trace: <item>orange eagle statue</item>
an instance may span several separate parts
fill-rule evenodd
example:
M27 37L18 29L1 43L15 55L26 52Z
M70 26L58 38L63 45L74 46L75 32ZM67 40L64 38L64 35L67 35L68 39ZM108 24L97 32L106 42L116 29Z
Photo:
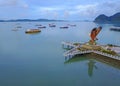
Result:
M95 41L98 40L96 37L99 33L101 31L102 27L101 26L97 28L93 28L90 34L90 38L91 38L90 42L93 44L95 44Z

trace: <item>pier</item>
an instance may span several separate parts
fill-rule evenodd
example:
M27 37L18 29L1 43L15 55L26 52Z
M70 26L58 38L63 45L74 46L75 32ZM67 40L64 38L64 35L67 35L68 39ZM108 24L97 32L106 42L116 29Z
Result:
M73 48L77 47L73 44L75 43L65 42L63 40L62 44L64 48L66 46L68 48Z
M67 57L71 58L75 56L75 55L79 55L93 53L97 54L108 57L113 59L120 60L120 56L110 54L99 51L95 50L79 50L76 48L81 48L82 46L82 44L81 44L77 46L73 44L75 43L66 42L62 42L62 45L66 46L70 48L73 48L69 50L64 53L64 56Z

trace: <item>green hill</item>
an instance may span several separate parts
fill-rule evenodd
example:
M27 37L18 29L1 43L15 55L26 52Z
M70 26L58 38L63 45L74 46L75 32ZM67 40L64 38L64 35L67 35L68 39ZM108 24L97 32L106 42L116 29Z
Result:
M95 18L94 22L97 23L120 23L120 12L115 14L111 16L109 16L109 17L103 14L102 14Z

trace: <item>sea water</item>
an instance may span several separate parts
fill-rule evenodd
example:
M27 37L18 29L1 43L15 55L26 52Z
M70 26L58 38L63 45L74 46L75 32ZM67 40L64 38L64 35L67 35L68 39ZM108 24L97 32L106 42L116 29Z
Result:
M118 32L110 31L110 28L114 26L111 24L103 24L99 25L92 22L0 22L0 86L120 86L120 65L116 66L111 66L112 62L111 64L107 64L93 59L84 59L88 57L84 56L78 56L77 59L73 59L73 61L69 62L66 61L64 56L63 55L63 54L66 50L62 48L61 42L63 41L68 42L88 42L90 38L89 34L94 27L97 27L102 26L103 28L97 37L98 39L97 43L100 44L110 44L119 45L120 47L120 32ZM36 29L38 24L40 24L44 26L46 26L47 27L43 29L42 28L40 33L32 34L27 34L24 32L28 29ZM75 27L71 26L70 25L68 29L60 29L61 26L65 26L69 24L71 24L71 25L75 24L76 26ZM52 28L49 25L49 24L53 23L57 26ZM18 30L17 31L13 31L17 26L21 26L23 28L17 28Z

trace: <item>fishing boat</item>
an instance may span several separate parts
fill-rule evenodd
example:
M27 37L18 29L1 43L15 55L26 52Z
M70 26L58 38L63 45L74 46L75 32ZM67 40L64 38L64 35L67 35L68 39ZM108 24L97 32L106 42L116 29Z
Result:
M68 26L75 27L77 26L74 24L68 24Z
M120 31L120 27L113 27L109 29L112 31Z
M49 27L56 27L56 25L54 24L49 24Z
M14 28L14 29L11 30L13 31L18 31L18 28Z
M39 26L38 28L40 29L45 28L47 27L45 26Z
M29 29L24 32L26 33L37 33L42 31L39 29Z
M37 24L34 26L43 26L41 24Z
M61 29L68 29L68 26L63 26L61 27L59 28Z
M22 26L18 26L15 28L22 28Z

